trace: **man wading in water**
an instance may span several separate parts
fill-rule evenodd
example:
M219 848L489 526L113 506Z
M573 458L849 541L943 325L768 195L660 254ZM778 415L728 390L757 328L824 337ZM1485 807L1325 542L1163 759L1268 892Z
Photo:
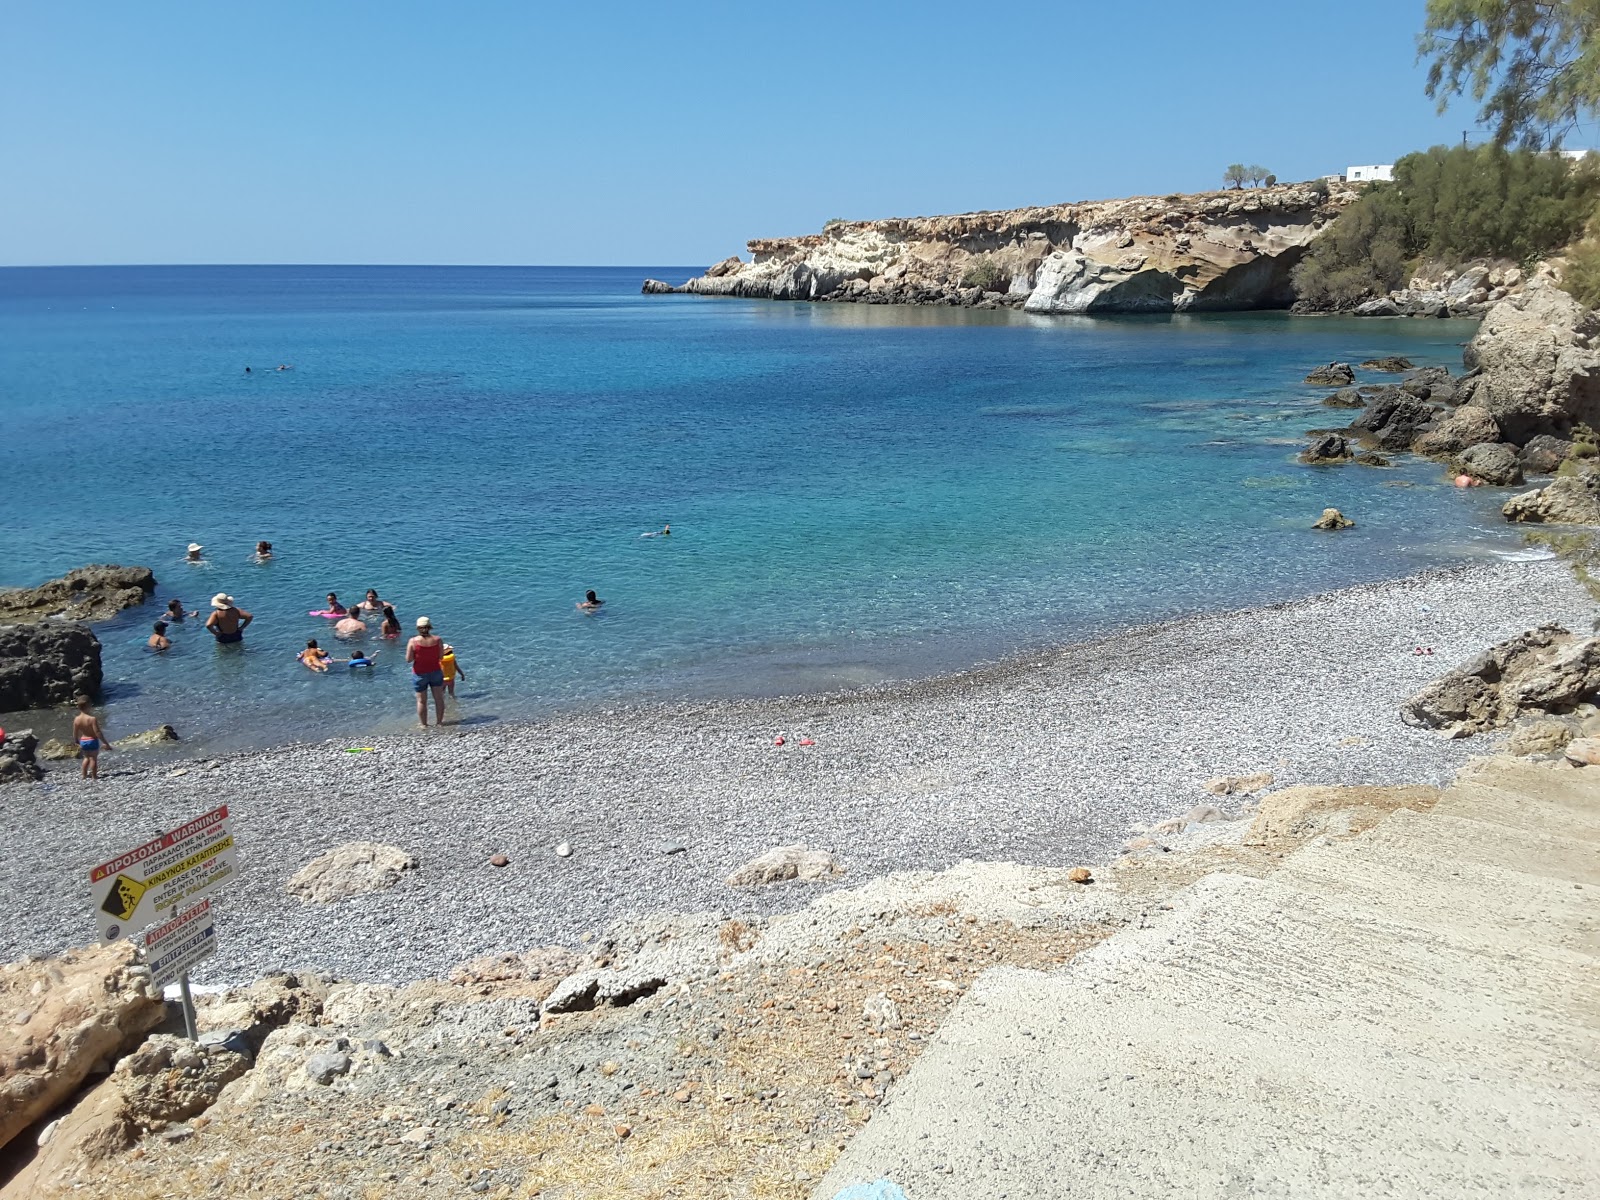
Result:
M412 681L416 699L418 719L423 727L427 727L427 694L431 691L434 701L436 724L442 726L444 715L444 680L442 666L442 639L434 635L428 617L419 617L416 622L417 633L407 644L405 657L412 669Z
M210 601L213 610L205 625L218 643L242 643L243 631L253 621L253 615L236 607L233 597L225 593L219 593Z

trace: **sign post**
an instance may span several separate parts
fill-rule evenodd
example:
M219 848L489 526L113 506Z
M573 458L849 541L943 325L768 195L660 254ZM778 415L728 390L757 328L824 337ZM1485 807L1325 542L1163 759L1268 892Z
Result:
M237 873L235 844L227 826L228 808L224 805L90 870L90 884L100 933L104 942L135 935L165 915L167 919L145 935L144 950L156 987L175 981L179 984L188 1037L196 1040L196 1023L188 969L216 951L216 937L209 898L200 896Z

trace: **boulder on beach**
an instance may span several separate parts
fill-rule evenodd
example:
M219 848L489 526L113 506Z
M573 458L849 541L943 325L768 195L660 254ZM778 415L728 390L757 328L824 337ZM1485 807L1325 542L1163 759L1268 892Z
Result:
M314 858L291 877L284 890L309 904L326 904L353 896L385 890L397 883L403 872L416 869L419 863L414 856L398 847L370 842L356 842L339 846Z
M809 849L801 844L774 848L742 865L726 878L727 885L736 887L767 884L792 880L816 881L843 874L843 869L833 854L827 851Z
M101 644L85 625L47 622L39 624L0 625L0 712L46 707L69 703L81 693L97 699L102 686Z
M1329 507L1324 509L1322 514L1311 528L1318 530L1338 530L1354 527L1355 523L1352 519L1347 518L1336 508Z
M1314 369L1303 378L1306 384L1317 386L1346 387L1354 382L1354 371L1348 363L1340 362L1332 362Z
M1568 711L1600 693L1600 638L1582 638L1555 624L1524 632L1493 647L1468 664L1450 672L1420 691L1401 706L1401 719L1408 724L1441 730L1451 737L1464 737L1511 724L1524 713L1558 713Z
M140 964L134 944L121 941L72 951L51 959L27 960L0 965L0 1012L7 1014L0 1026L0 1145L4 1145L25 1128L69 1098L99 1064L114 1061L140 1042L166 1016L165 1006Z
M125 609L142 604L154 592L156 581L150 568L112 565L89 565L33 588L0 590L0 624L26 623L57 617L78 621L100 621L109 619Z
M1352 315L1360 317L1397 317L1402 315L1400 308L1393 300L1386 296L1371 299L1361 302L1352 311ZM1362 363L1365 368L1370 363Z
M43 778L44 772L37 762L38 741L31 730L16 730L7 732L4 742L0 742L0 784L38 781Z
M1600 525L1600 472L1586 468L1577 474L1559 477L1545 487L1516 495L1507 501L1501 510L1508 522Z
M1520 484L1524 480L1516 446L1505 443L1484 443L1470 446L1456 457L1455 466L1459 472L1493 485L1500 486Z
M1473 446L1484 443L1498 443L1501 439L1500 428L1486 408L1474 405L1466 405L1453 411L1435 427L1421 434L1412 445L1413 452L1426 456L1442 456L1454 454Z

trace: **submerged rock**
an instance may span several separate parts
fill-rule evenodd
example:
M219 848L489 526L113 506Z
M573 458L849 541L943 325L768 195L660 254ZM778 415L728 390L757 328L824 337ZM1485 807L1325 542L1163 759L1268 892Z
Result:
M1410 360L1402 356L1395 355L1365 360L1359 365L1364 369L1396 373L1412 370L1415 366Z
M1329 433L1316 438L1298 457L1301 462L1314 465L1345 462L1351 458L1351 451L1347 439L1336 433Z
M0 712L67 704L80 694L98 698L102 687L101 644L85 625L47 622L42 624L0 625Z
M1311 528L1317 530L1337 530L1354 527L1355 523L1352 519L1347 518L1336 508L1326 508Z

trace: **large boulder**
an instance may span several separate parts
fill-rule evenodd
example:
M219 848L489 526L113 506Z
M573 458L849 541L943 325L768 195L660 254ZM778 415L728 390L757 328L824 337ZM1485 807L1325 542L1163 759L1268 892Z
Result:
M1482 443L1497 443L1502 439L1498 424L1488 410L1475 405L1468 405L1455 410L1434 428L1422 434L1413 444L1412 448L1416 453L1429 456L1441 456L1450 455Z
M1367 409L1352 422L1351 429L1369 434L1381 448L1392 450L1404 450L1409 448L1436 415L1436 410L1425 402L1396 389L1375 396Z
M1359 365L1364 369L1395 373L1406 372L1415 369L1415 365L1408 359L1402 356L1393 355L1365 360Z
M131 942L122 941L69 952L57 958L0 964L0 1042L0 1146L71 1096L97 1066L108 1066L139 1043L166 1016L165 1004L151 985L149 974L138 965L137 951Z
M1486 443L1470 446L1459 454L1455 460L1457 468L1460 472L1492 485L1505 486L1520 484L1523 480L1522 470L1516 447L1507 443Z
M32 622L52 617L63 617L77 621L96 621L107 620L127 608L142 604L154 592L156 581L150 568L109 565L89 565L33 588L0 591L0 624Z
M69 703L80 693L97 699L102 685L101 644L85 625L45 622L37 625L0 625L0 713Z
M1559 625L1547 625L1518 635L1484 652L1476 660L1443 676L1406 701L1400 709L1403 722L1441 730L1453 737L1463 737L1510 724L1525 712L1560 713L1595 698L1600 689L1600 638L1580 638Z
M1473 402L1490 409L1508 440L1521 445L1540 433L1564 437L1580 422L1600 429L1600 355L1595 338L1600 337L1600 316L1582 305L1547 276L1535 276L1521 293L1506 297L1488 309L1479 330L1463 354L1467 364L1483 370L1473 393Z
M285 891L310 904L325 904L353 896L385 890L399 881L403 872L415 869L418 865L417 858L399 847L369 842L357 842L341 845L314 858L292 876L285 886Z
M7 731L4 741L0 743L0 784L37 781L43 777L44 773L37 763L38 740L30 730Z
M1341 463L1349 460L1353 455L1347 439L1342 435L1335 433L1327 433L1313 439L1310 445L1298 456L1301 462L1314 465L1321 464Z
M1529 440L1521 451L1520 456L1525 470L1545 474L1555 472L1571 453L1574 448L1573 442L1545 434L1540 434Z
M1575 475L1559 477L1545 487L1514 496L1502 507L1502 514L1511 522L1596 525L1600 523L1600 473L1589 468Z
M1340 389L1325 397L1321 402L1326 406L1338 408L1365 408L1367 401L1356 387L1348 387Z

